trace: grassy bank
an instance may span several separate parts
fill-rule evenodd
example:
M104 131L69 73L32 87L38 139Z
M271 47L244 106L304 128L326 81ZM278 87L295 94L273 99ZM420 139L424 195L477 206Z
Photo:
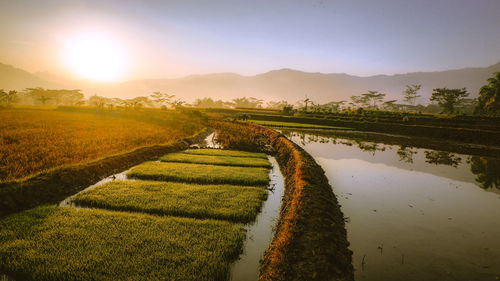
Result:
M133 151L115 155L96 161L68 166L41 173L25 180L19 181L0 183L0 217L6 214L34 207L38 205L58 202L71 195L106 177L115 173L120 172L145 161L152 160L156 160L161 155L186 149L192 143L196 143L202 140L208 135L209 131L204 131L192 137L166 145L158 145L139 148Z
M254 220L267 196L267 191L261 187L251 187L224 185L197 185L181 183L145 181L114 181L79 194L75 197L74 202L79 205L90 207L96 207L116 210L142 212L154 214L186 217L219 219L245 223Z
M230 150L212 149L195 149L191 150L187 150L183 151L183 153L196 155L205 155L220 156L241 157L260 158L267 159L267 157L265 153L258 153L243 151Z
M127 176L133 178L148 180L173 181L193 183L210 184L232 184L237 185L264 186L269 183L268 168L252 167L222 166L198 164L179 163L157 162L147 162L131 169Z
M259 125L271 127L286 128L293 128L314 129L323 129L344 130L352 130L351 128L343 127L328 126L322 125L308 124L304 123L288 122L273 121L255 120L249 120L248 122L254 123Z
M91 209L45 206L9 216L0 220L0 271L7 272L19 280L226 280L231 262L238 257L245 236L241 225L222 221L166 217Z
M272 242L263 259L261 269L260 280L353 280L352 253L348 248L349 244L347 240L344 219L337 200L321 167L316 163L312 157L299 147L275 131L257 125L227 122L213 122L213 126L218 130L218 141L226 147L237 149L262 149L262 145L269 144L274 148L276 158L285 177L285 193L281 209L280 216Z
M272 167L268 160L261 158L239 157L226 156L204 155L200 155L190 154L181 152L177 153L168 154L160 158L160 161L165 162L191 163L200 164L220 165L225 166L257 167L261 167L270 168Z

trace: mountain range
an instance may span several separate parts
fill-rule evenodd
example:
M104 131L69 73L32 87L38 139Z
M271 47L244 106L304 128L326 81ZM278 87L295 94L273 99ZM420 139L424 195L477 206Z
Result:
M295 102L306 97L315 102L322 103L333 101L348 100L350 96L363 94L369 90L375 90L387 94L386 99L396 99L400 102L406 85L415 84L421 84L422 88L419 93L422 97L417 100L418 103L426 104L434 88L446 87L451 88L461 88L466 87L473 97L477 97L479 88L486 84L486 80L496 72L500 72L500 62L490 66L431 72L419 72L391 75L378 75L366 77L355 76L346 74L334 74L314 73L288 69L273 70L268 72L251 76L244 76L233 73L224 73L200 75L194 75L173 79L154 79L134 80L118 83L100 83L85 81L73 81L60 78L49 73L31 73L12 66L0 63L0 89L11 90L20 90L30 87L40 87L52 89L81 89L88 96L96 94L101 96L127 98L148 95L155 91L166 92L189 102L197 98L210 97L214 99L230 100L236 97L253 97L266 100Z

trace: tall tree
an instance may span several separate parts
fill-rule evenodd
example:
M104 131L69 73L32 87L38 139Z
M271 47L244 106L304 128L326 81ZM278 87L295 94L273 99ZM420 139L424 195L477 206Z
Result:
M367 93L363 94L362 95L362 99L367 101L369 107L372 108L378 108L378 103L382 102L386 94L380 93L378 91L374 91L370 90Z
M414 106L417 98L421 97L422 96L418 95L418 91L421 89L421 85L407 85L405 91L403 92L404 96L404 101L408 102L410 105Z
M442 108L442 112L451 114L455 113L456 106L460 105L469 94L466 90L466 88L459 89L437 88L432 90L433 92L430 101L436 101Z
M304 105L304 112L307 112L308 110L308 104L312 102L311 101L306 95L304 101L303 99Z
M201 99L199 98L198 98L194 101L193 106L197 107L214 108L221 108L226 106L225 102L221 100L213 100L212 98L208 98L206 97Z
M247 107L252 108L261 107L263 100L250 97L248 98L244 97L242 98L236 98L232 100L233 102L234 107Z
M368 107L370 103L368 97L361 95L363 96L351 96L350 98L352 102L350 103L358 107Z
M496 72L492 77L487 80L488 84L482 87L479 92L478 104L474 112L478 114L500 115L500 72Z
M176 95L171 95L164 93L158 92L154 92L149 96L152 101L159 107L165 106L165 105L170 103L171 101L175 96Z
M16 102L18 98L17 91L13 90L6 92L2 89L0 91L0 104L10 107L12 104Z
M398 100L388 100L390 101L385 101L382 105L383 109L385 110L389 110L389 111L393 110L397 110L398 106L394 103Z

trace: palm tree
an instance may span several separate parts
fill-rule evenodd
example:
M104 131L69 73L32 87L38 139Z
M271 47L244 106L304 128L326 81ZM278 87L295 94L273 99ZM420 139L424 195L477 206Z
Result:
M482 87L479 92L478 104L475 110L475 114L489 114L493 115L500 114L500 72L496 72L493 76L487 80L488 84Z

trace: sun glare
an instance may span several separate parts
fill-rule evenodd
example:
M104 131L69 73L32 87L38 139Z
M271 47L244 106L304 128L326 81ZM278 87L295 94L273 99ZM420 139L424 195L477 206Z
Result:
M126 65L126 58L122 47L116 42L108 36L97 34L84 34L75 37L67 41L65 45L65 61L68 67L77 75L82 78L100 81L112 81L120 78L124 73Z

